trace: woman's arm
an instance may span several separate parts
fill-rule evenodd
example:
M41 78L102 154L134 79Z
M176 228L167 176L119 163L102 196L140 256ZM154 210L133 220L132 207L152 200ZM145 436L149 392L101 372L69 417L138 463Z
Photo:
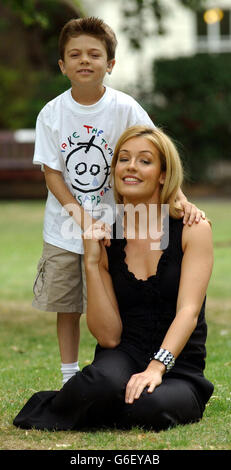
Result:
M176 316L167 333L161 346L162 348L170 350L175 357L179 355L197 325L198 318L208 285L212 271L213 263L213 254L212 233L210 225L207 221L201 221L201 223L190 228L186 226L183 231L182 246L184 253L182 261L180 282L177 303Z
M177 303L176 315L168 330L162 343L161 348L168 350L177 358L189 339L197 324L198 318L212 271L213 261L213 256L212 235L210 226L207 221L201 221L199 225L194 224L192 227L185 226L183 230L182 245L184 253L181 269L181 275ZM162 377L165 371L165 365L153 359L143 373L133 375L127 385L126 395L125 399L127 403L133 403L134 399L139 398L140 394L146 386L149 386L148 391L151 393L162 381Z
M111 277L108 271L108 260L106 250L102 240L108 236L108 232L104 233L102 226L97 227L97 223L95 223L91 238L84 238L84 247L85 253L84 257L86 274L87 292L87 320L88 328L101 346L107 348L114 348L119 344L122 330L122 324L112 282ZM85 232L85 237L88 237L87 232ZM91 229L88 232L89 234Z

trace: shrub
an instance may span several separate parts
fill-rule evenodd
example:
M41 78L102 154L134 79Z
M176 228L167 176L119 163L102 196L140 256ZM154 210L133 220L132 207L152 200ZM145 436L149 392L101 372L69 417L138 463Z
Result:
M155 61L153 69L154 94L153 102L148 106L143 100L143 104L152 116L155 123L161 126L174 138L180 142L180 151L191 182L207 180L207 167L217 161L231 160L231 127L230 123L231 109L231 54L225 54L199 54L192 57L182 57L174 59L160 59Z

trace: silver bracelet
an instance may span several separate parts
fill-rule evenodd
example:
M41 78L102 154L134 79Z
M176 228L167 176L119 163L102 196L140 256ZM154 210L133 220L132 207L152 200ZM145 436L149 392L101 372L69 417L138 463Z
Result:
M165 365L166 369L166 373L169 372L174 365L175 363L175 359L172 353L167 350L160 348L158 352L154 354L151 360L157 360Z

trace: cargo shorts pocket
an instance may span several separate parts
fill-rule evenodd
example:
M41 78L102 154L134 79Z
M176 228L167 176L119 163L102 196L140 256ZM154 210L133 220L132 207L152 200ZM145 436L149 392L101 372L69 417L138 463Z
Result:
M42 257L39 262L38 264L37 271L37 275L35 279L33 287L33 291L35 298L36 298L41 295L44 285L44 275L46 259L45 259Z

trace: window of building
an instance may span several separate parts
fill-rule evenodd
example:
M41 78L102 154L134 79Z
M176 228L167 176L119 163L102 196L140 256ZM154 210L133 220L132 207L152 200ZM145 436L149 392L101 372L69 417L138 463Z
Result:
M217 8L213 8L213 9L197 12L196 18L197 36L197 46L199 52L231 52L231 10Z

